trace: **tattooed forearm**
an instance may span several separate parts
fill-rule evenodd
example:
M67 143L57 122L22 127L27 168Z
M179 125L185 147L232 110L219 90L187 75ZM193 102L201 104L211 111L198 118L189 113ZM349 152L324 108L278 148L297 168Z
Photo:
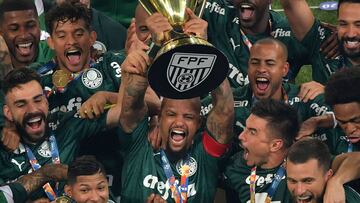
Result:
M213 117L209 117L207 120L207 127L210 132L214 137L214 139L218 141L220 143L225 144L229 142L231 140L233 131L232 128L232 122L228 121L228 119L224 116L221 122Z
M120 118L120 122L122 127L125 132L131 132L143 118L147 111L147 107L144 100L145 94L148 84L147 78L137 75L129 74L127 79L123 101L122 109Z
M37 171L33 172L33 173L23 176L16 181L17 182L23 185L27 193L28 194L29 194L39 188L43 185L48 181L49 181L49 178L43 175L42 174L41 172Z
M49 165L45 165L38 170L31 173L23 176L16 181L17 182L23 185L28 194L36 190L42 186L47 182L51 180L57 181L64 180L67 178L67 172L68 168L67 165L61 164L47 164Z
M213 106L214 106L209 115L207 119L207 128L218 142L223 144L228 143L232 136L234 112L233 95L229 84L226 79L221 85L212 92Z

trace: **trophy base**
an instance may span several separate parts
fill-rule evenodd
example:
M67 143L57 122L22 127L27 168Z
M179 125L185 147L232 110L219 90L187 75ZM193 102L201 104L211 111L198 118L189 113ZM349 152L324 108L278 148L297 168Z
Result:
M185 99L197 97L205 95L220 85L227 76L229 65L228 61L224 54L205 40L194 37L187 37L185 38L175 39L168 42L161 48L156 57L148 72L149 85L159 94L164 97L174 99Z

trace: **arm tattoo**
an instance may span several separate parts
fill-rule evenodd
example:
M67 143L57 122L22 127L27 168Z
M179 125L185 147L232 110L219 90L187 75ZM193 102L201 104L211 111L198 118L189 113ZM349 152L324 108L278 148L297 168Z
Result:
M16 181L17 182L21 184L25 189L27 193L28 194L29 194L37 189L46 183L49 179L48 177L44 176L40 173L37 171L34 172L23 176Z

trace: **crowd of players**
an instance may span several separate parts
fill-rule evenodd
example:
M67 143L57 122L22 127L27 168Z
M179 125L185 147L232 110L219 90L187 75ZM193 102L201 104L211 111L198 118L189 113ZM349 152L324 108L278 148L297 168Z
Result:
M257 0L210 0L206 2L204 14L201 19L190 9L185 10L189 20L183 25L183 33L207 40L227 56L229 63L228 77L214 90L205 97L179 100L162 97L149 87L147 71L153 59L148 55L150 40L160 46L166 41L166 33L173 29L166 17L159 13L149 15L141 5L137 5L134 18L127 30L120 24L90 6L90 1L69 0L53 2L45 17L47 38L42 41L38 12L33 0L3 0L0 6L0 33L7 47L9 58L1 57L1 90L0 99L3 109L0 114L1 137L0 154L0 202L164 202L342 202L360 202L360 153L360 82L360 0L339 0L337 14L338 21L336 27L317 20L305 0L280 0L285 16L270 9L271 1ZM292 83L303 65L311 65L313 81L299 85Z

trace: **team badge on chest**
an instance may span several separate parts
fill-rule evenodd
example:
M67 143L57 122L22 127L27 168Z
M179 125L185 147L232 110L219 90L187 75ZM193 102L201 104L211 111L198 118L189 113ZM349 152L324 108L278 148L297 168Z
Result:
M103 81L103 77L101 73L97 69L91 68L87 70L82 74L82 83L88 88L93 89L97 88L101 85Z
M38 154L43 157L47 158L51 157L50 143L48 141L44 141L40 146L38 150Z
M192 157L189 158L189 164L188 162L189 168L189 172L188 177L189 177L195 174L197 170L197 164L196 160ZM184 167L182 167L186 164L185 163L183 159L181 159L181 160L177 162L176 167L177 172L180 174L182 174L182 169L184 169Z

